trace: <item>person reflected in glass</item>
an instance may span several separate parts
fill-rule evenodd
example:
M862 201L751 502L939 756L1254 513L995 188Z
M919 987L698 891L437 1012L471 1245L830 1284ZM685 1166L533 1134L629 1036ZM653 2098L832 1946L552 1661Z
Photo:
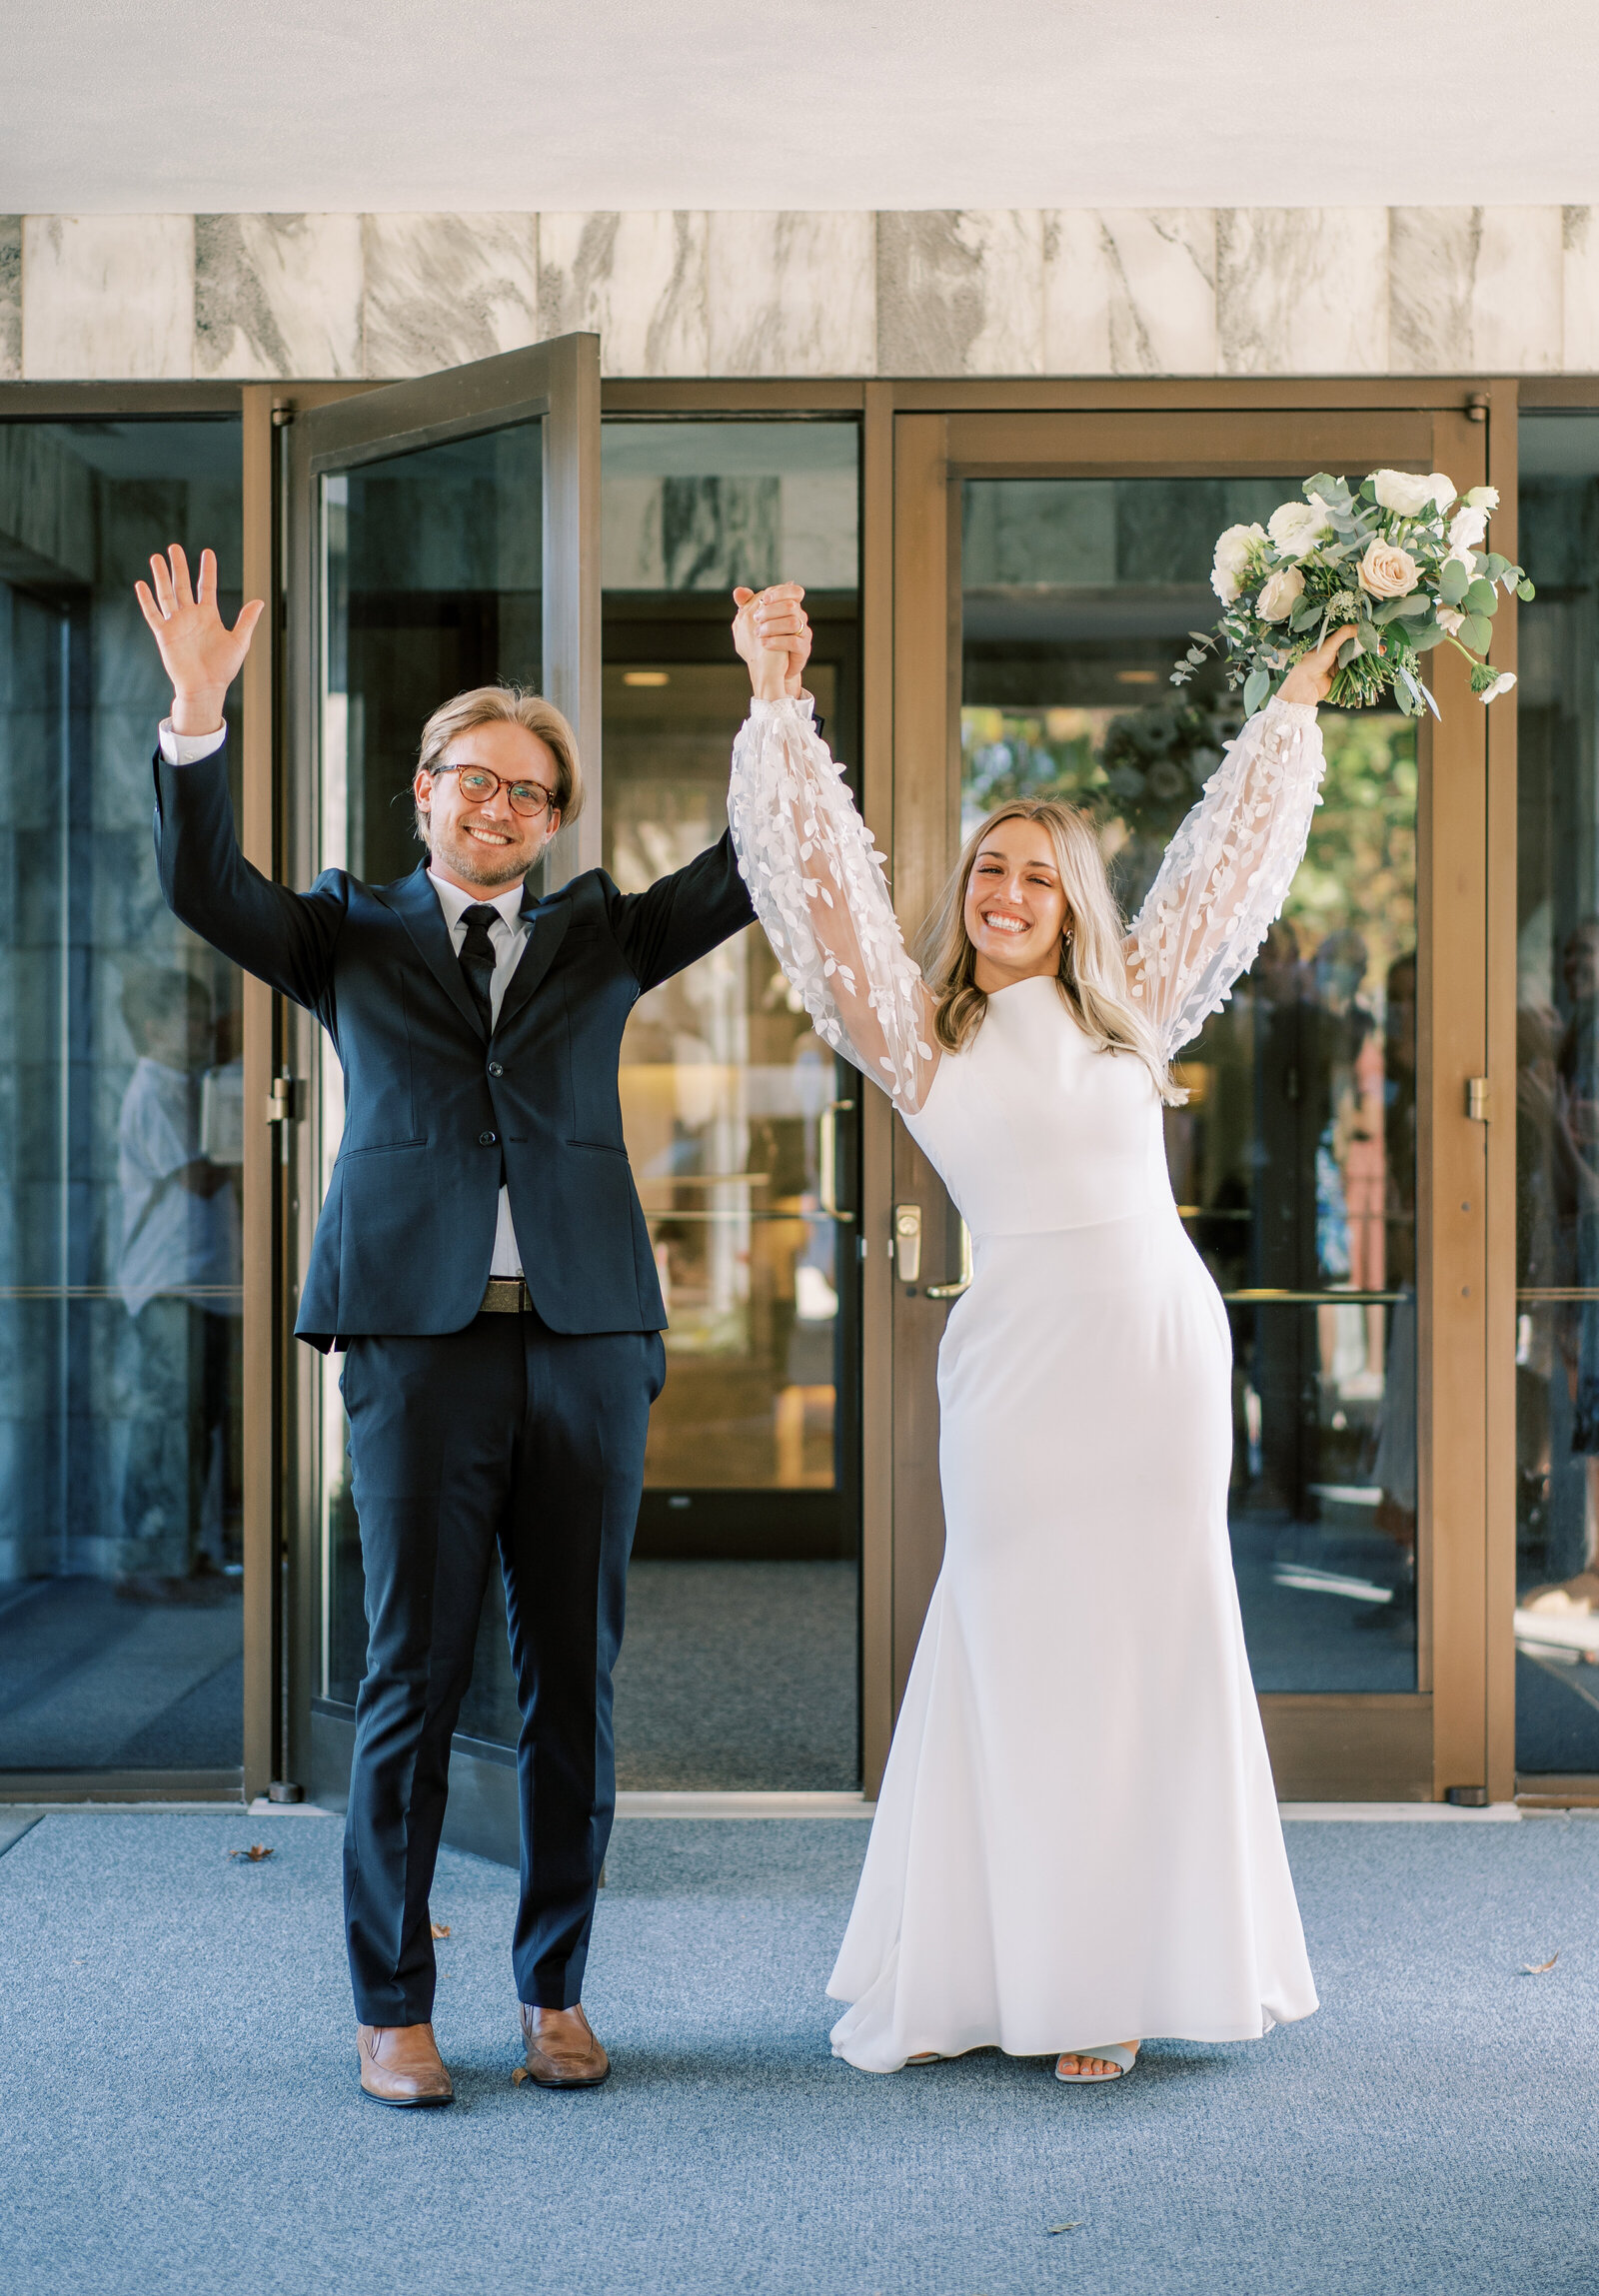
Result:
M241 1238L237 1167L208 1157L203 1132L206 1075L216 1073L217 1034L207 987L186 969L140 967L125 978L120 1009L138 1058L120 1106L117 1168L123 1221L116 1282L130 1321L133 1356L117 1592L129 1598L174 1599L220 1594L225 1586L227 1518L238 1491L237 1383L241 1329Z
M1212 2040L1251 2038L1316 2006L1241 1630L1226 1518L1233 1438L1229 1336L1221 1298L1183 1229L1163 1155L1161 1113L1178 1095L1171 1058L1224 1003L1261 944L1301 861L1324 764L1316 715L1346 630L1288 673L1279 695L1245 725L1174 837L1130 931L1115 908L1092 820L1057 800L1012 799L976 828L925 931L925 974L907 956L876 854L801 688L809 631L791 637L788 602L738 589L735 634L755 698L735 749L729 823L760 920L821 1036L889 1094L971 1232L974 1274L947 1323L938 1360L945 1548L893 1737L858 1891L828 1992L849 2005L831 2033L835 2054L880 2073L986 2046L1049 2057L1063 2082L1120 2078L1148 2033Z
M1518 1080L1518 1117L1541 1128L1549 1209L1556 1237L1561 1289L1599 1290L1599 917L1589 916L1572 928L1562 948L1561 973L1568 1013L1555 1056L1553 1089L1545 1092L1541 1064L1529 1060ZM1599 1300L1561 1302L1555 1314L1555 1363L1550 1374L1548 1423L1548 1504L1543 1545L1548 1582L1525 1597L1526 1609L1593 1611L1599 1603Z

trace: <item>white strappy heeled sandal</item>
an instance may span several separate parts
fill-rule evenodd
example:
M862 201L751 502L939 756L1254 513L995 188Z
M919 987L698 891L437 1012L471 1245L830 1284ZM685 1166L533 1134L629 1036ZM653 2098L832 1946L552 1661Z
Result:
M1060 2052L1055 2069L1055 2077L1062 2082L1075 2083L1103 2082L1118 2079L1126 2072L1131 2070L1136 2060L1139 2045L1106 2044ZM1098 2060L1116 2065L1117 2071L1067 2073L1060 2070L1060 2060L1066 2056L1073 2056L1080 2060Z

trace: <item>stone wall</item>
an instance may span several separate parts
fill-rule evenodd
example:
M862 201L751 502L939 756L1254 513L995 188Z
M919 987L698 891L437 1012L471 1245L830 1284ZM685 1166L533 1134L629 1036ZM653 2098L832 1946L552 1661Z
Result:
M602 333L606 373L619 376L1223 375L1590 372L1599 369L1599 223L1588 207L998 211L430 215L0 216L0 380L389 378L429 372L578 328Z

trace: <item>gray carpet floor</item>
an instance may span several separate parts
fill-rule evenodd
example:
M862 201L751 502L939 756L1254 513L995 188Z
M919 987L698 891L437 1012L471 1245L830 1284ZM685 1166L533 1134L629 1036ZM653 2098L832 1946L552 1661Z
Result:
M359 2095L339 1923L339 1827L314 1817L48 1815L1 1855L0 2285L12 2296L261 2290L272 2296L454 2296L580 2290L610 2296L1007 2296L1086 2289L1123 2296L1528 2296L1599 2288L1599 1822L1290 1824L1289 1842L1324 2004L1316 2017L1246 2047L1154 2042L1134 2076L1105 2089L1063 2089L1042 2062L981 2053L953 2064L872 2079L830 2059L823 1987L866 1836L862 1823L627 1821L618 1828L585 1997L618 2065L607 2088L566 2097L515 2087L509 1955L515 1881L500 1867L446 1852L432 1910L447 1925L437 2019L460 2101L431 2115L388 2112ZM252 1868L226 1855L255 1839L275 1854ZM1548 1975L1520 1973L1560 1949Z

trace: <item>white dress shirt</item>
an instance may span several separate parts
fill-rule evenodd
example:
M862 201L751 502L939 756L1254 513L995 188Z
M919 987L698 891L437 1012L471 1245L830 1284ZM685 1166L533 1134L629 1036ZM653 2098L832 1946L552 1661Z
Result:
M490 900L498 919L489 929L497 960L490 988L492 1018L497 1021L504 994L527 942L529 929L520 912L524 889L520 883ZM206 736L178 734L168 718L160 724L160 751L167 764L180 767L200 761L220 748L226 736L224 728ZM518 1277L525 1267L512 1222L508 1191L503 1185L499 1193L496 1235L490 1273L496 1277ZM486 896L467 892L442 879L430 868L428 874L438 896L455 953L458 959L468 931L464 918L466 909Z

